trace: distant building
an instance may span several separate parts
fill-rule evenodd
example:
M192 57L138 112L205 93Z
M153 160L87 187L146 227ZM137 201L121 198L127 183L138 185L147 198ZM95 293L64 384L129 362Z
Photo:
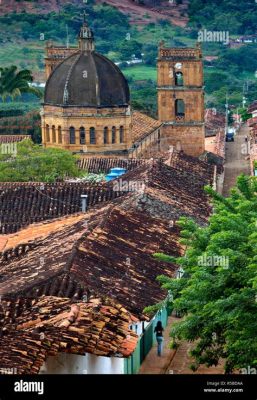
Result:
M199 156L204 152L205 146L203 71L202 51L199 44L194 48L164 48L162 43L159 48L158 69L158 121L141 113L131 111L130 104L130 93L127 80L117 66L111 61L95 51L94 35L85 21L80 30L77 48L54 47L51 43L47 45L46 72L48 79L46 85L42 116L42 138L43 146L64 148L87 157L151 157L162 152L167 152L172 145L190 155Z
M204 140L205 136L204 123L204 102L203 79L203 71L202 52L199 45L195 48L165 48L162 41L159 48L158 67L158 112L159 120L163 122L162 135L166 137L171 145L178 146L189 155L198 156L204 152Z
M130 93L127 81L122 73L114 63L95 51L94 35L85 21L79 33L79 44L77 48L54 47L50 42L47 46L46 69L47 80L42 115L42 142L45 147L58 147L70 150L75 153L82 153L88 156L116 156L128 158L143 155L142 151L154 144L155 150L157 141L160 141L160 134L161 122L140 113L130 111ZM140 130L137 128L140 123Z

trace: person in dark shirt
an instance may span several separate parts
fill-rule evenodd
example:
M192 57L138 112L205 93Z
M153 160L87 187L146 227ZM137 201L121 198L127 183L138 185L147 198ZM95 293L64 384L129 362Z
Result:
M160 356L161 356L162 349L163 337L163 333L164 329L161 321L158 321L156 326L154 330L155 334L156 332L157 348L157 355Z

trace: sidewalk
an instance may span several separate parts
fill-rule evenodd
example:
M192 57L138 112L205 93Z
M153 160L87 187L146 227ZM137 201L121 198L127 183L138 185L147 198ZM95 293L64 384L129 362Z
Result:
M169 317L167 326L164 332L164 342L162 356L160 357L157 356L157 345L154 345L143 362L139 371L139 374L224 374L223 366L221 362L217 367L210 367L202 366L194 373L190 368L190 366L193 362L192 358L189 355L189 351L194 347L194 343L184 342L181 343L177 350L173 350L168 347L171 341L169 334L171 329L171 325L175 322L181 320L172 316Z
M173 317L169 317L167 326L164 332L164 341L162 354L161 358L157 356L157 344L154 345L148 354L140 367L139 374L165 374L167 369L169 366L176 352L176 351L169 348L169 345L171 341L169 334L171 327L172 323L178 319Z

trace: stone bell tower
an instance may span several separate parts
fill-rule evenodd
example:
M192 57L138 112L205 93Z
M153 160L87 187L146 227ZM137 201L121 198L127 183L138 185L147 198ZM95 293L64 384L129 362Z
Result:
M159 120L163 122L162 135L166 143L172 145L190 155L194 156L198 156L204 152L205 148L204 106L203 73L202 52L199 44L194 48L164 48L164 44L162 41L159 46L158 65L158 114Z

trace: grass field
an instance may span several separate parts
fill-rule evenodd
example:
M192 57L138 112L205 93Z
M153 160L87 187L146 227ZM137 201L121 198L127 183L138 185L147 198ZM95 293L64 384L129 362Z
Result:
M152 66L140 65L136 65L136 66L125 68L122 71L127 78L131 78L131 77L135 80L145 80L150 79L154 81L158 80L157 79L157 68Z

